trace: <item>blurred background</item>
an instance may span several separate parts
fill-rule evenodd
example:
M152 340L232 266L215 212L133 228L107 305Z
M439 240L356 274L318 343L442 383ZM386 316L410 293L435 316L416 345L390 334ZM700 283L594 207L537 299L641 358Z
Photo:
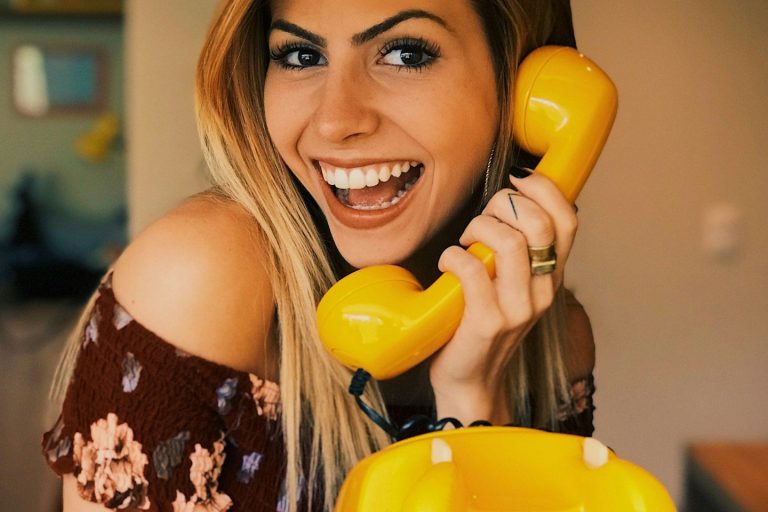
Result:
M578 45L610 74L620 90L620 115L600 161L579 201L581 225L566 281L591 315L597 346L596 438L660 478L681 507L690 510L768 510L768 229L768 85L768 3L763 0L646 0L639 2L580 0L572 5ZM45 397L65 334L89 291L131 238L183 198L207 186L194 124L192 85L194 64L216 0L102 0L0 0L0 221L0 510L56 511L58 483L39 454L39 439L57 416Z

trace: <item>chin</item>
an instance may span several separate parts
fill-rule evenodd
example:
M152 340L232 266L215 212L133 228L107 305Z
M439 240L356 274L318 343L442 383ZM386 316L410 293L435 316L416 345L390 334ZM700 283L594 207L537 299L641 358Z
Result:
M369 244L362 243L358 238L354 242L347 244L342 241L337 242L337 248L344 260L353 267L358 269L376 265L396 265L400 264L415 252L417 245L413 243L413 247L400 244L382 244L380 240Z

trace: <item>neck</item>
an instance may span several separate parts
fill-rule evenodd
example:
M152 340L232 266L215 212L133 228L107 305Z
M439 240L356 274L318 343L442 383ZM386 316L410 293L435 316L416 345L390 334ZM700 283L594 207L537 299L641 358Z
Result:
M433 236L410 256L400 264L415 275L419 281L425 288L431 285L441 274L438 268L438 260L445 249L452 245L457 245L460 237L473 217L477 214L477 207L482 196L482 189L472 193L463 206Z

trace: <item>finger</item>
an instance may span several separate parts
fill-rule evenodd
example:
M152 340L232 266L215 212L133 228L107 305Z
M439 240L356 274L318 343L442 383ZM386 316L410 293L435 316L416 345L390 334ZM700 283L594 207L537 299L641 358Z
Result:
M570 245L570 240L562 241L557 238L557 230L554 222L547 211L539 204L515 191L508 189L504 189L493 196L484 210L484 214L493 216L523 233L527 242L528 248L545 248L554 243L557 260L554 271L553 282L555 286L559 285ZM548 275L537 273L537 277ZM538 281L548 281L543 278ZM565 245L565 250L560 248ZM565 255L560 255L561 250Z
M554 197L559 199L553 200L545 194L538 194L546 200L556 204L541 204L517 191L504 189L492 197L483 213L494 216L523 232L531 247L546 247L554 242L557 256L557 264L555 269L553 282L556 288L562 281L562 276L572 245L576 230L575 214L570 206L562 207L564 199L558 190L554 188ZM545 177L539 184L551 187L555 186ZM524 179L534 179L533 175Z
M529 258L529 272L532 272L529 250L534 247L539 248L548 246L554 243L555 247L556 262L555 269L551 272L544 274L537 274L531 283L531 308L534 316L539 316L550 306L554 297L554 292L562 281L565 267L572 242L572 236L565 232L558 233L556 221L552 218L547 210L530 198L524 196L517 192L505 189L493 197L486 207L487 212L522 232L527 243L526 251ZM505 194L509 204L503 202Z
M503 189L494 195L487 204L482 213L496 218L524 234L529 246L536 247L546 246L555 241L556 235L555 225L548 212L540 205L531 199L511 189Z
M485 342L492 341L502 327L503 315L499 309L495 287L483 263L477 258L458 246L451 246L443 252L438 263L439 268L442 272L451 271L458 279L462 287L465 305L462 321L462 325L471 324L478 334ZM462 339L462 337L455 337L455 339Z
M541 174L536 172L524 178L517 178L510 175L510 182L522 195L531 199L538 204L546 207L547 212L554 223L556 232L556 238L558 242L558 260L562 254L564 262L569 255L578 225L578 220L572 203L567 200L552 180Z
M557 239L557 229L553 220L543 207L531 199L522 195L518 192L508 189L503 189L492 197L483 211L485 215L491 215L523 233L528 245L527 249L538 248L545 248L555 244L556 261L554 271L544 274L537 273L538 281L551 282L543 277L553 273L551 284L556 287L560 284L568 253L568 243L565 252L559 246L564 242ZM535 285L536 290L546 291L548 287L541 285ZM529 265L533 264L529 257ZM541 298L541 293L536 295ZM541 304L541 299L536 303ZM564 252L561 256L559 252Z
M499 307L510 327L517 327L530 321L534 313L533 282L528 251L528 242L522 232L489 215L480 215L471 221L461 239L470 243L481 242L494 251L496 262L496 277L495 284ZM536 280L551 282L549 276L537 276L543 278Z

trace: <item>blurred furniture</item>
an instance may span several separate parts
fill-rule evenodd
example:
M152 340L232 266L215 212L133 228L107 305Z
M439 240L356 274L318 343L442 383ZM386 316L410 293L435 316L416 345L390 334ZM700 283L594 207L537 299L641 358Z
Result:
M685 512L768 512L768 442L737 443L733 442L701 442L690 445L687 452L686 469L686 491Z
M113 218L99 219L77 219L46 213L34 196L38 177L31 173L23 174L15 187L14 194L15 223L8 245L0 248L0 289L13 300L69 298L85 299L94 291L100 279L108 267L117 257L125 244L125 217L118 212Z

